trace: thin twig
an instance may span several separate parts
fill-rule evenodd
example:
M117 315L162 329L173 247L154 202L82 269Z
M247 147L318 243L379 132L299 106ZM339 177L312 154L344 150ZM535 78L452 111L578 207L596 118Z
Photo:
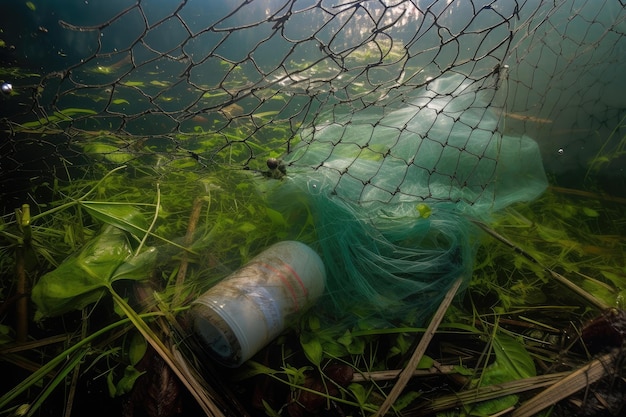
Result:
M189 247L192 243L199 219L202 206L202 198L196 198L194 201L189 219L187 231L184 240L184 246ZM175 291L173 301L173 305L177 305L179 304L182 291L182 286L185 279L189 261L188 258L188 252L183 252L175 284Z
M601 200L622 204L626 204L626 198L617 197L600 193L596 193L580 190L554 186L548 187L553 191L559 193L578 196L592 199Z
M155 350L164 361L168 365L194 398L208 417L225 417L223 413L213 401L209 394L200 386L187 379L182 367L183 367L175 357L171 351L146 323L127 303L124 299L120 296L110 286L109 290L116 304L121 308L145 339Z
M364 373L356 373L353 375L352 382L377 381L383 381L392 380L398 378L402 370L397 369L395 370L375 371ZM446 375L456 373L459 371L452 365L440 365L434 368L434 366L428 369L417 369L412 372L412 377Z
M25 264L25 253L26 249L23 247L19 247L16 252L16 266L17 284L16 289L17 293L16 306L16 337L15 339L17 343L23 343L27 341L28 337L28 320L29 316L28 311L29 300L27 295L28 291L28 287Z
M52 336L47 338L31 341L24 343L17 343L9 344L5 345L0 348L0 356L6 355L12 353L31 350L44 346L57 343L65 342L69 342L69 336L64 334L62 335Z
M28 338L29 310L29 301L30 285L27 274L26 256L30 248L32 234L31 229L31 223L30 208L28 204L23 204L21 210L16 210L17 217L22 234L22 242L18 247L16 253L16 270L17 280L16 291L18 297L16 301L16 314L17 318L16 329L16 342L21 343L26 342Z
M417 416L430 415L453 408L480 402L492 400L503 397L508 395L512 395L548 386L553 384L569 373L563 372L520 379L497 384L482 386L433 399L426 400L413 414Z
M81 370L81 362L79 361L74 369L66 403L66 409L65 407L64 417L70 417L72 412L73 404L74 399L76 395L76 392ZM87 311L84 307L82 313L81 339L86 338L88 333L88 323L89 323Z
M139 255L141 250L152 230L157 220L159 215L160 205L160 197L161 199L160 191L160 187L158 183L156 185L157 197L155 213L152 221L148 229L139 245L135 254L135 257Z
M581 368L569 374L543 391L524 403L512 413L512 417L530 417L566 398L595 382L614 371L615 362L619 354L614 350L590 362Z
M427 348L442 320L455 295L464 279L458 278L451 287L446 294L434 316L430 324L423 335L419 343L405 367L400 374L396 383L383 403L375 415L375 417L379 417L387 413L398 398L406 386L419 362L423 356Z

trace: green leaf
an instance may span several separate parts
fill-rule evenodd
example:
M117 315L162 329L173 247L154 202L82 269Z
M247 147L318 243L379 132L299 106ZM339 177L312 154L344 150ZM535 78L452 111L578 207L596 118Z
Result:
M99 156L103 157L111 162L123 164L135 158L135 156L130 153L121 150L116 146L108 144L96 142L86 143L83 147L84 152L91 155L95 156Z
M264 399L262 399L262 403L264 408L264 410L267 416L272 417L281 417L282 415L273 409L269 403Z
M320 330L321 326L320 318L316 315L311 314L308 318L308 322L309 328L313 331L315 331Z
M4 325L0 324L0 345L12 342L14 340L11 336L11 327Z
M116 388L115 384L113 380L114 376L113 370L111 370L107 375L106 381L109 394L109 396L113 398L114 397L116 396Z
M275 210L268 207L267 206L266 211L268 216L271 221L274 225L281 226L287 226L287 222L286 221L281 213Z
M162 87L168 87L170 84L168 82L164 82L156 80L152 80L151 82L150 80L150 84L155 86Z
M516 395L507 395L502 397L496 398L492 400L481 402L475 405L470 405L465 407L469 409L469 415L474 416L487 417L492 415L497 414L516 405L518 401L519 397Z
M99 202L83 201L81 205L92 217L106 224L111 225L128 232L138 237L142 237L146 232L148 228L148 223L142 212L136 207L131 204L116 204Z
M409 391L398 398L394 404L393 407L395 411L400 411L408 406L423 394L419 392L413 391Z
M453 367L454 373L457 373L464 376L472 376L474 375L474 371L464 366L460 365L454 365Z
M496 363L503 371L503 376L507 377L506 381L531 377L536 376L536 370L532 358L525 348L523 344L513 337L502 334L497 334L493 340L494 352L496 356Z
M498 334L493 337L492 342L496 360L484 370L480 379L480 386L492 385L519 379L532 377L536 375L536 370L532 358L526 350L523 344L514 338L503 334ZM493 400L482 402L472 407L470 415L485 416L498 413L516 404L518 400L517 395L508 395Z
M434 360L430 357L426 355L423 355L420 360L416 367L416 369L430 369L434 364Z
M42 276L32 289L32 300L38 307L37 318L48 316L57 316L72 310L81 309L97 301L108 293L108 289L114 280L123 279L132 279L136 280L146 278L156 259L156 250L148 248L138 256L133 256L133 251L125 233L117 227L108 226L104 228L100 234L85 244L79 252L66 260L56 269Z
M416 206L416 209L419 213L421 218L427 219L432 213L432 209L428 205L421 203Z
M322 359L323 353L322 345L319 339L315 334L307 333L302 333L300 336L300 342L306 356L310 362L319 367L321 363Z
M357 383L352 383L347 387L352 393L359 404L362 407L366 406L369 395L369 391L365 389L364 385Z
M141 87L145 86L145 83L142 81L125 81L121 84L130 87Z
M68 108L60 111L56 111L52 114L42 118L36 121L26 122L21 124L22 127L27 128L33 128L40 127L46 125L50 123L56 123L64 121L71 121L73 116L79 114L91 115L97 113L96 111L88 109L72 108Z
M278 372L273 369L253 360L247 360L243 366L237 369L236 373L232 376L234 381L238 381L237 382L251 378L258 375L272 375Z
M236 229L238 230L245 233L249 233L255 230L256 230L256 226L253 224L249 222L244 222Z
M134 333L129 346L128 354L130 365L134 366L138 364L144 356L147 350L147 343L144 337L138 333Z
M595 210L591 208L587 207L583 207L583 209L582 209L584 214L589 217L599 217L600 214Z
M146 372L141 372L132 366L130 365L125 368L124 375L116 385L114 395L119 396L129 393L131 391L134 384L137 379ZM109 391L111 391L111 387L109 385Z
M156 248L152 247L146 247L139 255L128 257L115 271L110 277L109 281L112 282L122 279L137 280L141 280L145 278L150 267L152 265L156 262L158 253Z
M352 343L353 339L353 338L349 330L346 330L344 334L336 340L339 342L339 343L347 347L348 346Z

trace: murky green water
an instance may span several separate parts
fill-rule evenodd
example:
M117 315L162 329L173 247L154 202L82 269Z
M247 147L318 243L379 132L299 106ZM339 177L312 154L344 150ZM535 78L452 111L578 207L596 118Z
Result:
M596 333L620 347L626 271L624 252L626 190L625 175L624 86L625 10L616 2L447 2L437 1L331 2L325 1L181 2L116 0L107 2L0 2L8 12L0 18L0 123L5 134L0 142L0 250L2 367L16 377L3 380L0 408L38 407L39 382L68 383L68 394L59 385L38 413L55 414L71 403L72 390L88 400L73 403L81 413L97 402L107 413L150 408L150 397L166 398L153 377L140 379L141 373L161 363L149 344L167 358L168 343L188 347L185 311L190 301L277 240L303 240L321 254L329 275L326 295L316 307L233 376L229 372L200 370L212 386L226 386L240 394L241 405L253 415L275 412L285 415L374 412L389 392L389 387L340 376L401 368L453 280L463 276L463 297L457 297L429 349L424 368L453 365L466 382L481 386L574 370L601 353ZM419 397L435 398L437 385L457 394L464 389L436 376L407 387L402 405L409 416L426 407ZM486 400L476 411L494 414L510 406L519 407L528 397L524 394ZM307 399L297 402L302 386L327 393L336 408ZM167 386L169 415L177 415L185 387ZM615 308L603 330L590 331L582 324L609 308ZM586 353L575 339L580 333L589 348ZM51 381L52 363L62 377ZM471 415L470 399L461 415Z

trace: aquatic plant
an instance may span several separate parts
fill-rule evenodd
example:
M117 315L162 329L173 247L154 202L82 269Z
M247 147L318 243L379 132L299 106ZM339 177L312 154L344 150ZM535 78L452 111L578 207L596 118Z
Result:
M111 159L93 164L91 175L50 184L56 199L43 206L24 207L3 217L0 229L0 263L3 287L17 290L3 293L4 309L21 323L2 325L5 336L2 352L18 368L36 357L45 358L47 365L30 367L30 374L0 398L1 405L32 416L65 380L73 381L66 402L70 406L81 373L106 375L107 392L120 399L132 394L134 387L142 384L141 357L156 353L183 379L207 413L224 393L203 391L198 373L209 379L205 370L185 371L177 351L180 349L191 359L194 355L179 336L185 333L180 323L188 301L278 239L296 238L316 245L317 239L310 207L301 202L300 217L286 218L267 201L263 190L281 183L266 178L260 172L215 168L201 171L193 157L179 160L193 162L188 168L168 158L167 165L149 168L139 158L110 170ZM516 204L495 216L486 227L464 302L450 306L413 374L394 403L394 412L419 415L460 407L456 415L482 415L511 409L527 398L526 391L556 383L564 377L560 365L566 357L572 368L585 364L588 358L577 347L582 324L608 306L623 308L624 274L623 201L604 200L602 195L553 187L536 202ZM295 415L335 408L359 414L376 413L392 389L392 382L404 367L426 329L411 326L412 318L382 323L376 318L363 319L348 326L344 322L333 325L323 309L315 309L302 319L298 326L276 340L262 353L243 366L228 383L237 390L245 390L243 404L255 405L268 415ZM34 277L33 299L39 309L38 317L59 315L69 330L62 330L56 339L38 337L39 330L30 323L31 315L9 297L22 290L15 286L20 277ZM48 379L48 374L57 369L57 375L44 390L33 389ZM54 319L46 318L38 325L50 330L57 329ZM7 342L34 339L38 347ZM120 138L100 133L96 140L115 141ZM445 390L428 391L427 387L445 386ZM429 217L428 207L421 207L422 216ZM77 316L83 319L70 326Z

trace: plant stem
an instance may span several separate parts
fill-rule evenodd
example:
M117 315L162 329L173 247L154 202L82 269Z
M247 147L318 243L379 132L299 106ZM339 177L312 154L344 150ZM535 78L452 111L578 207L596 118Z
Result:
M124 165L114 169L110 171L105 175L91 188L82 196L76 200L73 200L60 206L54 208L31 217L31 221L47 216L56 212L61 211L78 204L84 200L92 193L93 193L104 180L115 172L127 167Z
M616 349L593 360L581 368L568 374L557 382L551 385L543 391L524 403L512 413L512 417L530 417L555 404L559 401L585 388L589 388L590 385L606 376L617 376L619 373L615 366L621 353Z
M23 343L27 341L28 337L28 306L30 286L26 272L26 257L30 246L32 234L30 224L31 220L30 213L30 206L27 204L23 204L21 210L16 210L19 224L22 234L22 241L16 252L16 269L17 281L16 290L17 294L16 307L16 314L17 318L16 329L16 343Z
M157 198L155 212L153 219L137 249L135 256L139 255L141 250L152 230L158 218L159 213L161 196L160 191L160 187L157 182L156 188L157 194Z
M396 383L383 403L375 415L375 417L379 417L385 414L391 408L402 392L410 379L419 362L423 356L427 348L442 320L444 315L451 303L463 280L462 278L458 278L453 284L446 294L427 329L404 369L401 372Z
M480 402L487 401L536 389L552 385L567 376L567 372L537 376L496 384L483 386L424 401L425 406L420 406L415 410L414 415L419 416L433 415L452 408L464 406Z
M28 287L25 266L25 247L19 247L16 252L16 268L17 284L16 289L17 293L16 308L16 343L23 343L27 341L28 337L28 299L27 295L28 291Z
M147 324L110 285L108 288L115 302L125 313L133 324L146 340L155 350L172 370L198 403L207 416L218 417L225 417L221 410L214 404L207 392L197 385L192 384L185 374L184 369L178 362L172 353Z
M193 238L197 225L199 219L202 206L202 198L195 198L190 216L187 230L184 241L184 246L188 247L192 244ZM173 301L173 305L179 305L182 291L182 286L184 282L188 266L188 254L185 250L183 253L176 279L175 286L175 291Z
M26 417L31 417L40 408L43 403L52 392L67 376L71 371L79 366L85 356L86 356L88 351L85 350L80 352L76 352L66 365L46 387L42 393L41 392L36 401L30 407Z
M544 265L537 259L529 253L480 221L472 220L472 222L478 226L489 235L513 249L517 253L521 255L542 268L550 274L553 278L566 287L586 300L597 308L603 311L609 308L610 306L575 284L560 274L548 267Z
M64 417L71 417L72 407L73 409L73 403L76 393L77 386L80 375L80 371L81 369L80 365L83 361L79 361L74 367L68 395L65 408ZM87 311L84 307L82 313L81 340L87 336L88 324L89 323Z
M59 364L66 360L72 354L103 334L121 325L129 323L131 319L122 319L103 328L97 331L85 338L79 341L52 359L30 375L14 388L0 397L0 410L2 410L14 399L19 395L41 380ZM161 313L147 313L140 316L141 317L161 316Z
M396 379L403 370L398 369L393 370L374 371L363 373L356 373L353 375L352 382L377 381L386 381ZM439 366L426 369L417 369L413 371L412 376L413 377L454 374L458 372L453 365L439 365Z

